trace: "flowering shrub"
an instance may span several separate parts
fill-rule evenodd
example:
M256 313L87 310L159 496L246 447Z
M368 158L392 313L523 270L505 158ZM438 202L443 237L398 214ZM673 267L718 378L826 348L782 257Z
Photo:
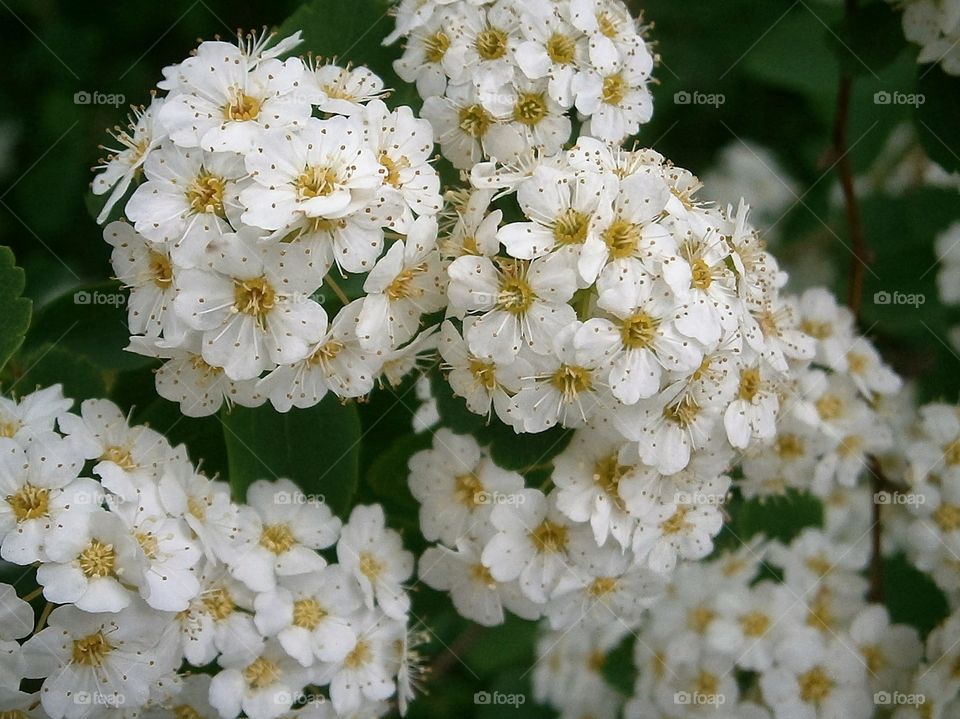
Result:
M178 719L493 715L521 708L577 719L716 717L763 719L947 718L959 713L960 407L917 389L898 346L867 321L878 307L924 306L926 293L879 287L869 308L870 236L895 226L899 243L918 230L883 205L882 223L862 214L875 201L947 217L949 211L897 186L904 176L957 191L946 169L896 157L889 177L855 177L850 126L856 64L894 62L892 49L871 46L872 34L915 42L934 83L950 82L957 11L947 2L847 4L835 32L840 83L829 163L841 182L827 202L844 212L853 256L846 302L840 301L810 235L806 267L782 245L791 228L776 228L792 199L813 213L768 148L743 141L724 150L712 183L672 163L640 128L652 120L654 75L664 69L649 26L621 0L401 0L380 18L381 0L312 0L278 30L201 42L184 61L165 67L147 106L136 107L93 174L92 201L117 283L75 290L73 306L123 308L126 355L102 367L57 347L48 308L31 327L23 273L0 247L0 524L0 718L174 717ZM956 214L927 237L939 311L960 301ZM926 96L878 91L874 105L914 104L924 147L942 125L925 120ZM673 98L690 115L725 96L682 89ZM342 59L332 58L340 32L353 42ZM770 204L752 214L751 194ZM769 172L781 186L758 188Z

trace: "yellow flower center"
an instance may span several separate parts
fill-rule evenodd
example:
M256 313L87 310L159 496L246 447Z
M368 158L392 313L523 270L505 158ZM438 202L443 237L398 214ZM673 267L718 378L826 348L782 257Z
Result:
M275 524L263 526L259 543L269 551L277 555L281 554L288 551L296 544L296 540L288 525L284 524Z
M271 660L264 657L259 657L246 667L242 673L244 679L248 686L256 690L263 689L271 686L281 677L281 671L277 664Z
M742 371L740 379L739 392L739 398L747 401L752 402L759 392L761 387L761 378L759 369L753 368Z
M688 428L693 424L699 413L700 409L695 400L687 394L678 403L666 405L663 411L663 416L669 421L683 428Z
M376 582L381 573L384 571L385 567L374 555L368 552L361 552L359 558L359 568L362 574L372 582Z
M797 459L803 457L805 453L805 445L803 439L793 434L784 434L777 437L774 443L774 448L778 456L782 459L786 460Z
M26 484L14 494L6 497L7 502L11 508L18 523L29 520L47 516L49 507L49 489L37 487L30 484Z
M960 506L943 503L933 512L933 518L939 527L945 532L951 532L960 530Z
M226 182L223 178L203 171L191 182L186 191L186 199L193 212L200 213L214 214L220 217L224 217L224 194Z
M478 563L471 566L470 571L472 579L489 590L495 590L497 586L497 582L493 577L488 568L483 565Z
M885 654L879 645L869 645L862 647L861 651L868 669L871 675L875 676L884 670L887 665L887 660Z
M820 340L828 339L833 333L833 326L828 322L820 322L808 319L802 321L800 327L802 331L810 336Z
M691 526L685 518L690 508L682 506L675 511L673 515L666 520L661 525L661 529L664 535L673 535L679 533Z
M713 281L712 272L708 264L702 259L696 259L691 267L692 275L691 286L702 291L708 290Z
M946 464L951 467L960 465L960 437L949 444L944 449L944 459Z
M424 293L423 288L414 283L415 279L427 271L427 263L422 263L414 267L407 268L402 271L395 277L387 288L385 292L389 300L396 301L413 297L419 297Z
M551 375L550 382L561 394L566 403L574 402L581 393L588 391L592 388L592 375L588 369L578 366L564 364Z
M180 705L171 709L174 719L203 719L203 716L194 708L188 705Z
M386 183L398 189L401 185L400 172L411 167L409 159L403 156L395 160L388 155L386 151L380 153L378 160L380 164L387 170L387 174L384 180Z
M234 281L234 311L253 316L261 325L276 305L276 293L272 286L265 277Z
M101 456L99 460L112 462L125 471L130 471L136 469L137 465L130 451L126 448L114 445L107 447Z
M430 63L437 63L441 61L451 45L451 41L448 35L440 29L435 33L424 39L424 46L425 58Z
M525 266L520 263L506 264L501 278L497 298L497 307L514 315L520 315L526 312L535 300L535 296L531 287L522 274Z
M148 256L148 271L152 282L160 289L165 289L171 286L173 279L173 271L170 259L166 256L151 249Z
M614 106L619 106L623 101L626 96L629 86L622 74L618 73L604 78L602 85L602 99L604 103Z
M314 166L308 168L298 176L296 183L301 199L330 196L337 189L339 176L335 169L327 166Z
M220 621L227 618L234 612L235 604L230 594L227 589L222 587L211 590L205 593L202 599L202 603L207 612L216 620Z
M114 648L107 640L101 631L95 633L73 641L71 654L72 662L85 667L100 667L108 655Z
M554 239L558 245L576 245L583 244L587 235L590 217L572 208L566 208L557 219L553 228Z
M830 694L835 684L827 672L821 666L815 666L814 668L799 676L797 680L799 685L801 700L806 703L812 703L817 704L825 700Z
M571 63L575 58L576 43L570 36L557 32L552 35L548 40L545 46L546 52L553 63L563 65Z
M594 482L610 497L619 508L623 509L623 502L619 494L619 485L622 478L630 471L631 467L620 465L618 455L614 453L598 460L595 464L593 475Z
M749 637L759 637L765 634L771 623L769 617L765 614L759 611L754 611L740 617L740 624L745 635Z
M620 329L621 340L625 347L632 349L643 349L649 347L656 338L659 321L642 311L640 311L622 322Z
M86 578L102 578L112 574L116 564L116 554L112 544L106 544L94 538L81 553L78 558L79 567Z
M478 495L484 491L484 486L476 475L473 472L459 475L455 479L455 496L458 502L472 510L478 505Z
M502 58L506 54L508 46L508 34L498 28L488 27L478 34L475 41L475 47L479 55L484 60L489 61Z
M344 665L350 669L357 669L369 663L373 659L373 654L367 641L363 639L359 639L352 651L348 654L344 660Z
M496 377L496 367L494 363L473 358L469 360L469 369L475 380L487 391L493 391L498 385Z
M494 123L494 119L481 104L474 104L460 109L458 115L458 126L464 133L476 139L482 138Z
M538 553L545 554L562 552L566 547L568 539L568 531L566 527L562 525L554 523L549 520L545 519L529 535Z
M700 605L691 610L688 614L687 623L689 628L697 634L704 634L715 617L715 612L707 607Z
M825 421L829 421L837 419L843 414L843 400L836 395L827 393L823 395L815 402L815 406L820 417Z
M242 92L237 91L234 95L230 103L223 107L223 115L225 120L240 121L247 121L256 119L259 115L261 107L261 102L255 98Z
M547 104L543 93L520 93L514 107L513 114L514 120L519 123L532 127L536 125L547 116L548 112Z
M328 614L324 608L314 598L306 598L294 601L293 612L293 625L302 628L313 631Z
M624 219L617 219L603 232L603 238L610 254L615 259L621 259L635 255L641 239L641 231L638 226Z
M342 352L345 347L342 343L336 340L330 340L313 352L307 359L307 363L314 366L334 359Z

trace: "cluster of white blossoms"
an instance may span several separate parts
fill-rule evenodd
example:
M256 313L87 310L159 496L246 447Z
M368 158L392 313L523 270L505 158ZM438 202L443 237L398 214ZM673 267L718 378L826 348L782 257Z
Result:
M642 27L621 0L402 0L397 8L396 29L387 42L405 37L405 51L393 66L402 79L415 84L424 102L422 115L432 122L443 154L458 168L468 169L486 157L508 162L535 148L549 155L558 152L571 137L574 118L582 122L581 133L619 144L651 119L653 107L648 87L655 59L644 39Z
M0 643L2 650L0 716L81 719L111 716L274 719L280 717L381 716L410 699L418 665L408 624L410 600L402 584L413 572L414 556L403 549L399 535L386 527L381 506L356 506L343 524L319 497L306 495L289 479L253 482L243 505L232 502L229 484L199 474L181 446L173 447L163 436L145 426L131 426L117 406L105 400L86 400L77 415L57 385L14 400L0 398L0 558L15 565L35 565L38 589L25 597L46 603L39 617L13 587L0 584Z
M943 304L953 306L960 305L960 220L948 227L936 237L934 248L940 266L937 276L937 282L939 298ZM960 349L960 325L956 325L950 329L949 339L954 348Z
M896 705L903 705L924 649L914 627L892 623L885 606L866 602L867 582L861 575L869 557L869 542L850 540L827 529L805 529L789 545L759 540L710 561L682 566L667 591L670 599L654 605L636 630L633 651L638 674L634 690L621 715L630 719L680 718L705 716L739 719L783 719L826 717L865 719ZM553 633L544 634L536 684L539 695L557 707L578 699L573 678L583 660L601 667L611 645L608 638L579 631L560 639ZM593 717L614 719L619 714L594 710ZM630 635L621 629L620 639Z
M903 27L906 38L921 47L918 63L939 63L945 72L952 75L960 75L960 0L896 0L897 4L903 6Z
M368 70L281 57L299 43L299 33L271 46L269 36L243 38L237 44L203 41L189 59L165 69L159 95L116 138L122 146L108 158L92 183L95 194L110 194L99 220L106 221L115 203L128 196L122 209L125 218L104 228L116 275L130 291L129 319L131 350L166 360L157 375L157 390L191 417L215 413L226 400L250 407L269 400L278 411L315 405L328 391L345 398L366 395L389 362L419 335L421 316L443 309L445 274L436 246L438 213L442 206L439 177L429 162L435 146L431 126L406 107L387 109L383 81ZM324 308L339 308L332 319Z

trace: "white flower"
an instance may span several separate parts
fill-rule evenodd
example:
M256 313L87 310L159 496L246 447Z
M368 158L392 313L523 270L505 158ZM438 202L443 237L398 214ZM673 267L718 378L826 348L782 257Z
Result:
M715 605L716 617L711 621L706 633L706 640L711 650L734 657L738 666L754 671L764 671L770 668L773 661L773 651L779 640L797 628L797 615L802 607L793 593L785 586L765 580L747 589L740 587L719 593Z
M427 97L420 114L433 125L435 137L440 144L442 153L457 169L469 169L486 156L485 144L489 139L489 132L496 123L496 118L481 104L479 94L471 82L448 88L446 97Z
M363 598L356 580L334 564L317 572L283 579L282 584L272 591L257 595L255 602L257 628L266 636L275 636L285 651L307 668L316 662L340 662L356 645L356 636L350 625L350 619L362 606Z
M307 682L308 676L305 670L285 653L276 641L268 641L254 660L224 661L224 667L213 677L210 687L210 702L218 711L221 719L232 719L242 712L250 719L275 719L289 710L298 693Z
M337 547L337 555L340 566L359 582L367 609L374 610L374 600L381 610L393 619L404 619L410 607L410 598L401 584L410 577L414 568L414 559L411 553L403 549L400 535L394 531L386 528L383 510L380 505L365 506L359 505L352 510L349 520L343 527Z
M329 390L340 397L360 397L370 392L374 386L374 381L382 363L381 353L364 349L357 335L359 317L365 302L359 298L341 309L334 318L326 332L304 359L290 365L282 365L264 377L257 385L259 390L268 396L273 407L280 412L289 411L291 407L307 408L318 404Z
M366 67L344 68L332 63L327 63L315 67L305 75L304 84L321 112L350 116L359 114L367 103L384 95L385 87L383 80Z
M762 441L771 439L776 431L776 421L780 403L777 384L768 379L770 372L767 365L758 358L741 367L739 375L739 385L737 397L728 406L724 414L724 424L730 444L736 448L746 448L753 437Z
M61 384L39 389L22 397L18 400L0 396L0 438L16 439L20 441L28 440L29 436L35 433L49 432L53 430L57 418L72 407L73 401L64 397Z
M231 574L256 592L270 591L276 586L277 578L311 573L323 569L327 562L316 551L330 546L337 541L341 524L326 504L306 497L296 484L286 478L271 482L263 479L253 483L247 490L247 506L242 508L246 521L233 548L229 562Z
M431 541L438 540L453 548L461 538L479 534L487 526L496 501L507 498L523 489L524 483L521 475L497 467L490 458L485 456L474 438L468 435L458 435L445 428L441 428L433 434L433 448L414 454L409 461L410 474L408 480L411 493L420 503L420 528L425 538Z
M58 544L46 543L47 562L37 569L37 581L43 588L48 601L58 604L72 603L85 612L119 612L135 601L136 596L128 587L137 587L143 580L144 567L138 544L123 522L113 513L103 510L85 514L86 521L65 536L61 536Z
M440 255L436 248L437 220L431 217L420 217L412 226L406 240L395 242L369 273L363 285L366 295L358 318L356 330L362 346L368 349L390 349L399 347L415 336L422 316L442 309L444 302L445 277Z
M100 224L104 223L114 206L128 191L132 182L139 174L145 161L150 154L166 138L166 133L157 126L156 117L165 100L161 98L154 98L148 107L134 108L132 117L128 118L127 129L119 128L109 134L122 146L111 150L106 160L102 160L92 183L92 190L95 195L110 193L97 219Z
M462 19L454 10L435 14L429 20L411 31L405 43L403 56L393 62L394 70L401 79L409 83L415 83L419 95L423 98L442 95L446 89L448 77L458 82L463 72L467 47L461 36L459 25Z
M449 267L450 285L448 289L451 309L460 313L482 313L468 329L466 339L473 354L492 358L498 362L508 363L519 353L523 342L536 353L545 354L551 351L556 334L576 320L575 310L567 303L577 289L574 271L560 258L541 258L530 262L508 259L498 260L496 265L490 258L465 256L457 259Z
M937 275L937 282L940 299L946 304L955 305L960 303L960 222L955 222L936 237L935 244L935 249L941 268Z
M309 297L322 283L295 247L268 245L251 246L239 236L234 237L214 263L215 272L193 269L184 270L179 277L180 293L174 301L174 307L183 320L194 329L203 332L202 357L210 366L219 367L233 380L254 379L264 370L303 359L307 355L311 342L323 335L326 328L326 314L321 306Z
M428 548L421 557L419 564L419 574L424 583L437 590L449 592L454 606L460 615L483 626L494 626L503 624L506 609L525 619L534 620L540 616L540 609L536 604L522 595L516 582L498 582L481 561L481 546L467 539L461 539L456 542L456 551L441 545Z
M522 17L522 31L525 39L516 49L515 53L518 66L529 79L548 78L548 91L552 99L565 108L569 108L574 102L572 82L581 68L588 64L588 38L569 22L567 3L558 4L543 2L528 3L528 8Z
M0 502L0 554L6 561L24 565L46 559L47 544L58 547L85 524L85 515L99 507L103 494L102 488L91 480L77 477L82 462L70 443L50 431L33 436L25 448L14 440L0 437L0 488L3 498Z
M503 161L511 161L534 148L550 156L560 151L571 135L571 123L562 106L551 97L540 82L521 79L500 87L480 91L481 104L496 117L502 119L490 128L484 139L484 150L491 156Z
M27 662L27 677L44 678L40 696L44 710L53 719L82 719L97 716L106 708L122 706L126 710L134 710L148 702L151 684L174 670L177 657L162 640L165 623L164 616L136 604L117 614L90 614L71 606L59 607L50 614L47 628L32 637L23 647Z
M884 690L899 686L903 689L903 681L909 671L918 665L923 655L923 647L916 631L913 627L903 624L892 624L887 609L881 605L870 605L857 614L850 626L850 637L866 663L868 681L875 690Z
M248 54L242 47L219 41L201 43L194 54L169 71L168 82L172 89L158 114L158 123L167 130L172 141L184 148L199 147L208 151L248 152L262 132L269 129L285 130L301 126L310 115L311 105L303 84L305 75L303 63L296 57L282 62L274 58Z

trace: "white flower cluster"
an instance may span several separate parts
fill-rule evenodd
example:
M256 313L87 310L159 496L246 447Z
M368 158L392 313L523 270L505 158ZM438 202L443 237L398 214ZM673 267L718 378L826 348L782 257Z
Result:
M405 54L393 65L400 78L415 84L424 101L423 116L432 122L444 156L459 168L468 169L485 157L509 161L535 148L549 154L558 152L571 136L573 108L583 125L581 133L619 144L651 119L653 107L648 86L655 59L644 40L643 31L622 0L403 0L397 9L396 30L386 41L405 38Z
M937 277L938 293L941 301L946 305L955 306L960 304L960 222L955 222L936 237L934 247L940 267ZM954 348L960 348L960 325L955 325L950 329L949 338Z
M906 38L921 47L918 63L939 63L945 72L952 75L960 75L960 0L903 0L897 3L904 5L903 27Z
M706 715L728 719L782 719L798 717L833 717L864 719L894 703L883 697L905 694L923 651L915 628L892 623L885 607L865 601L866 582L859 573L867 563L869 542L852 542L830 530L806 529L788 545L757 540L707 562L688 564L679 569L667 590L668 599L655 604L635 630L634 653L638 675L634 693L621 716L639 719L700 717ZM604 679L603 668L610 651L631 635L626 626L610 621L603 632L578 627L562 636L556 631L544 631L540 641L534 684L538 699L554 706L566 716L581 716L587 705L596 719L619 717L619 696Z
M112 261L117 277L130 289L129 314L132 350L167 360L157 375L157 390L191 416L215 413L224 401L250 406L269 400L278 411L315 405L328 391L345 398L369 393L388 360L419 333L421 316L443 308L445 275L436 246L437 216L442 204L438 175L429 163L434 147L432 127L406 107L390 111L383 102L384 82L368 70L302 61L298 58L278 59L299 43L299 33L269 47L270 36L250 36L235 44L203 41L191 57L166 69L159 87L168 94L154 99L116 139L124 146L107 160L92 184L95 194L111 193L99 220L105 221L114 205L136 185L122 210L128 220L109 223L103 236L114 248ZM342 307L330 320L324 307Z
M131 426L117 406L105 400L86 400L75 415L57 385L16 400L0 400L0 558L17 565L36 565L36 580L47 603L35 628L33 609L9 586L0 584L1 714L5 716L80 719L113 716L275 719L281 717L379 716L389 711L394 696L403 708L411 693L416 665L408 631L409 598L402 584L413 572L414 557L402 547L399 535L386 527L382 507L357 505L344 525L319 497L306 496L291 480L257 481L248 488L246 506L232 502L228 484L202 476L180 448L146 426ZM43 680L37 692L20 691L23 678Z

